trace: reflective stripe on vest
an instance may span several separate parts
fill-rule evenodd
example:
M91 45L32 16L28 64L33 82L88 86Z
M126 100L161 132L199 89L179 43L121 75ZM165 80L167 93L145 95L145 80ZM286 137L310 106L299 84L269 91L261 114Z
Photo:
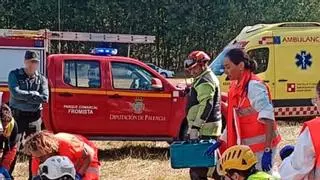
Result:
M235 115L239 118L236 118L240 125L240 129L241 143L242 144L250 146L253 152L259 152L264 150L265 146L266 138L265 125L258 121L258 112L255 111L251 106L249 102L248 98L246 98L246 105L248 105L248 107L244 108L239 108L235 111L234 110ZM277 126L275 120L274 122L274 127L272 137L272 142L271 147L273 148L277 146L281 139L281 137L277 129ZM239 109L241 110L240 111L241 115L239 116ZM246 122L245 124L245 121L247 121L250 120L250 123Z
M245 138L241 140L241 144L249 146L256 144L263 143L265 143L266 139L266 135L261 135L257 136L248 138ZM273 137L276 137L280 135L278 131L276 130L274 130L273 133Z
M265 147L266 125L262 123L259 119L259 113L255 110L251 104L247 93L248 89L248 84L243 83L248 83L252 80L258 81L265 85L268 93L268 97L271 102L271 97L270 92L268 86L261 81L258 77L253 74L248 75L248 71L244 75L244 82L240 81L240 85L232 81L228 95L228 105L227 128L227 148L237 144L244 144L248 145L254 152L258 152L263 151ZM275 121L271 121L273 122L273 134L271 148L275 148L281 139L281 137L277 131L277 125ZM251 78L246 82L245 82L248 77Z
M204 123L200 130L200 135L207 136L219 136L221 135L222 123L221 121L216 121L218 122L208 122Z
M263 151L265 147L266 137L266 133L265 126L263 123L259 122L258 117L259 113L253 108L248 97L249 96L244 96L240 101L240 102L234 112L236 117L238 118L233 118L238 120L240 126L240 130L241 144L247 145L251 148L253 152L258 152ZM281 139L281 137L278 131L277 130L277 126L275 121L273 121L274 125L272 137L272 141L271 148L273 148L277 146ZM266 85L266 87L268 91L269 98L270 100L270 94L269 89Z
M248 116L249 115L255 113L257 113L255 109L251 107L246 107L248 108L239 108L236 110L238 117Z

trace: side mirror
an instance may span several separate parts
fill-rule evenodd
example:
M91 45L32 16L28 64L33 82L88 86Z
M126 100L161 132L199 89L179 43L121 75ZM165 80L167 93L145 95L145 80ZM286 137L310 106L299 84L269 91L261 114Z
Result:
M156 78L153 78L151 81L151 85L153 89L161 90L163 87L163 85L160 79Z

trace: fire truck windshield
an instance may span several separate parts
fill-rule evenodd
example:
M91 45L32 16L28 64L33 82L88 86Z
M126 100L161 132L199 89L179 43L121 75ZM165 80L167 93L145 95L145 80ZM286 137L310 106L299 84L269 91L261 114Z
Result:
M236 48L243 48L243 42L240 42L236 43L229 43L224 49L212 62L209 66L215 74L216 75L220 76L221 75L224 73L224 61L226 53L231 49Z
M224 61L225 55L228 51L230 49L224 49L213 61L210 65L209 67L211 68L214 73L214 74L219 76L223 74L224 72L224 67L223 63Z

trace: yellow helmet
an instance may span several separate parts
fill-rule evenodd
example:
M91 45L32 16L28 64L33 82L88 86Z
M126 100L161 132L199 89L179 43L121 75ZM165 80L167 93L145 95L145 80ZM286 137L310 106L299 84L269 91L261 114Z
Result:
M219 160L218 173L222 175L226 175L228 170L232 169L239 170L247 170L257 163L257 159L256 156L250 148L249 146L241 145L237 145L229 148L223 153L221 159Z

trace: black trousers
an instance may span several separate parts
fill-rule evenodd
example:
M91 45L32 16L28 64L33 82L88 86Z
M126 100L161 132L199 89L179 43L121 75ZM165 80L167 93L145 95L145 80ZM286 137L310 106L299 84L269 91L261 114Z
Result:
M23 148L22 139L23 141L23 136L27 137L32 134L37 132L41 131L41 126L42 122L41 117L41 112L40 110L36 112L26 112L15 109L12 109L13 116L17 124L18 128L18 135L17 139L19 140L18 143L18 150L20 150ZM33 158L29 157L29 179L32 179L31 163L32 159ZM15 165L17 160L17 155L9 171L11 175L14 170Z

